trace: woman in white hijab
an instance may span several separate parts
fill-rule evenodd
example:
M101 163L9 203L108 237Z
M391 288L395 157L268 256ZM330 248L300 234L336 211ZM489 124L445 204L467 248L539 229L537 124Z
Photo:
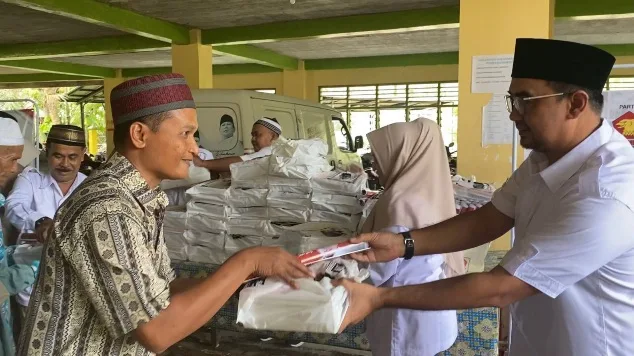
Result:
M15 344L13 336L13 323L8 296L17 294L33 284L35 277L35 268L27 265L8 265L10 251L5 247L2 226L0 222L0 356L12 356L16 354ZM22 156L24 144L24 139L17 122L9 118L0 117L0 191L18 169L18 161ZM2 212L5 201L5 197L0 192L0 212Z
M368 135L379 180L384 187L384 192L362 228L363 232L384 231L400 233L434 224L455 216L455 206L448 162L440 130L433 121L423 118L411 122L393 124L372 132ZM367 333L371 346L373 356L421 356L434 355L451 347L457 336L457 317L455 311L420 311L389 309L375 311L367 320ZM375 286L393 287L425 283L465 273L462 253L451 254L415 257L409 260L399 259L391 262L371 265L371 281Z

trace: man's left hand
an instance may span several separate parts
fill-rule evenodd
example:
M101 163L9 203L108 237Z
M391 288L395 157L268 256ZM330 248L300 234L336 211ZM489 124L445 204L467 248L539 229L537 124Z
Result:
M348 292L349 304L347 311L339 331L339 334L349 326L360 322L373 312L381 308L383 304L381 292L382 290L371 285L367 284L359 283L349 280L337 280L332 282L334 286L344 286Z
M40 223L35 232L38 242L43 243L47 240L48 236L52 229L54 225L54 221L51 219L47 219Z

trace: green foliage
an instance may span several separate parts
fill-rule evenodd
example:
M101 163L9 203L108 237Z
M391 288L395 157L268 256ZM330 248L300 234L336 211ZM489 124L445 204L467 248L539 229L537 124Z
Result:
M40 132L40 140L45 141L47 135L52 125L57 124L68 124L81 126L81 109L79 104L65 101L65 94L75 88L46 88L34 89L28 88L26 89L0 89L0 100L30 99L36 102L41 117ZM84 105L85 129L98 129L98 146L100 151L105 151L106 136L105 117L105 109L103 104L88 103ZM28 109L32 108L32 103L20 102L8 103L0 102L0 110L15 110Z

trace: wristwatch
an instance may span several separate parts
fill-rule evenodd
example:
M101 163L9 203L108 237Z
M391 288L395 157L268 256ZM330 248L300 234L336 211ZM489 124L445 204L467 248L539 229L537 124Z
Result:
M37 229L43 222L47 220L52 220L48 217L43 217L34 222L34 227L36 231Z
M414 241L411 236L412 235L408 232L403 232L402 235L404 239L405 251L403 258L407 260L411 259L414 255Z

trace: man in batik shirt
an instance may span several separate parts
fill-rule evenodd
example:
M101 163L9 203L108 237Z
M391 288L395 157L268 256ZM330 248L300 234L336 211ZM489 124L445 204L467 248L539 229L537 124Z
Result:
M166 196L158 187L161 179L186 179L189 166L198 149L193 135L198 127L195 107L190 90L181 74L170 74L144 77L125 82L113 89L111 99L114 124L115 153L106 164L87 179L60 208L55 218L54 232L48 237L19 349L19 355L150 355L161 352L203 326L250 275L277 275L292 283L293 278L309 276L310 272L291 255L281 250L261 247L244 250L233 256L212 275L201 281L175 279L164 242L162 222L167 202Z

